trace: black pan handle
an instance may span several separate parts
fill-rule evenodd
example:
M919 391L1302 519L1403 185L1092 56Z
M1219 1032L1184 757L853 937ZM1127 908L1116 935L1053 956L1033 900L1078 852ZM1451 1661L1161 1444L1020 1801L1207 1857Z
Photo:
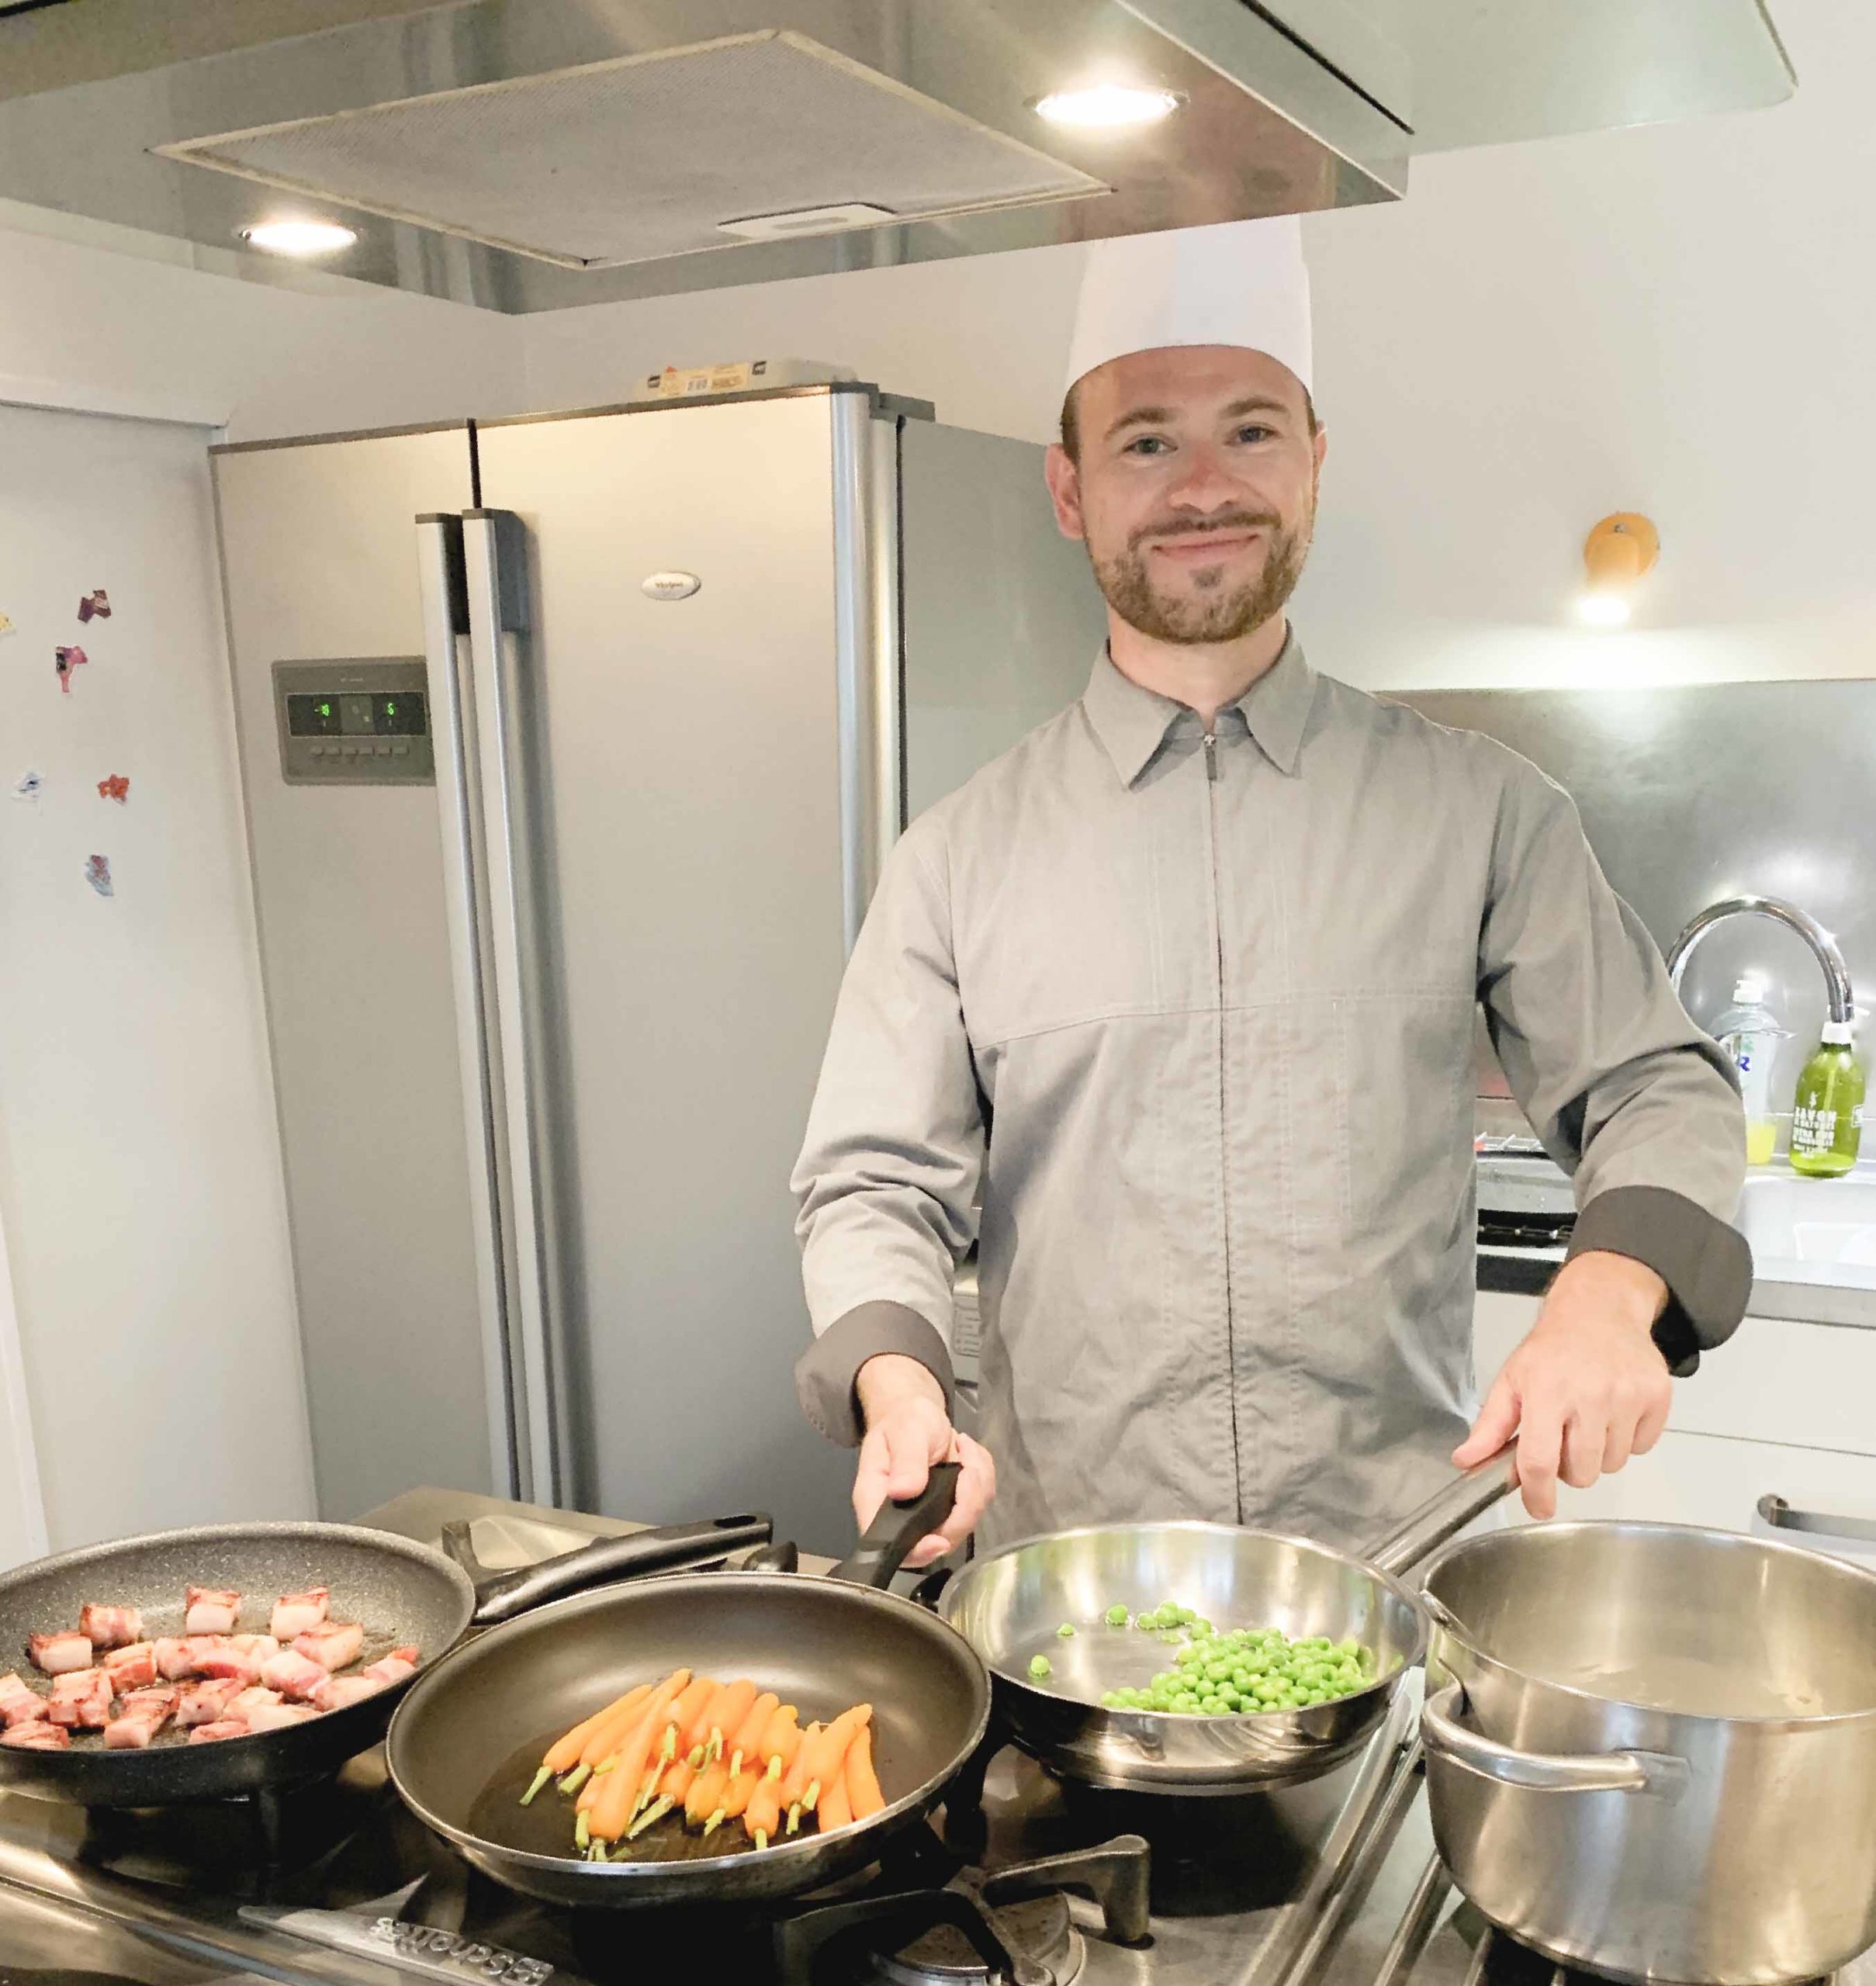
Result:
M752 1514L702 1522L658 1528L602 1541L511 1572L491 1572L476 1557L469 1524L458 1521L444 1527L442 1548L469 1574L477 1592L473 1621L482 1627L498 1624L545 1602L594 1585L701 1566L747 1547L767 1545L773 1537L773 1521L767 1514Z
M924 1488L912 1498L885 1503L850 1556L832 1569L832 1578L881 1588L888 1586L913 1547L943 1523L954 1507L961 1465L949 1462L932 1465Z

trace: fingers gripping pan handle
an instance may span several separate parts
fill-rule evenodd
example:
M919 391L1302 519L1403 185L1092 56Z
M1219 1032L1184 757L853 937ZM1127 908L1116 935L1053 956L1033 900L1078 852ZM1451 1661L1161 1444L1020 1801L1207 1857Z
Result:
M853 1553L832 1571L835 1579L885 1588L915 1546L947 1520L954 1507L961 1468L957 1462L933 1465L923 1489L911 1499L886 1502L860 1540Z
M1397 1577L1416 1566L1472 1521L1509 1495L1518 1486L1515 1441L1487 1460L1464 1472L1413 1512L1396 1531L1370 1545L1363 1555L1381 1572Z
M514 1571L490 1573L475 1555L468 1524L452 1523L443 1531L443 1548L470 1574L478 1598L473 1618L479 1626L497 1625L544 1603L594 1585L697 1567L748 1547L767 1545L773 1535L773 1521L766 1514L751 1514L652 1529L607 1539Z
M1504 1785L1540 1793L1606 1792L1653 1795L1673 1803L1680 1798L1689 1784L1690 1770L1685 1760L1671 1755L1632 1750L1570 1756L1528 1752L1487 1738L1457 1721L1466 1705L1462 1687L1452 1684L1428 1697L1421 1708L1421 1732L1428 1754Z

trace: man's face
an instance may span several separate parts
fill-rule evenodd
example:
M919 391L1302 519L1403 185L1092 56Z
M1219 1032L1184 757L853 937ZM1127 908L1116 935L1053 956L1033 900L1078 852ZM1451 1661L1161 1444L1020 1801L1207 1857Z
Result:
M1311 431L1307 395L1294 374L1266 354L1220 346L1171 348L1127 355L1095 368L1075 386L1078 458L1051 448L1047 476L1061 530L1085 541L1099 584L1115 614L1145 636L1175 645L1224 644L1246 635L1280 612L1300 577L1314 527L1317 483L1327 436Z

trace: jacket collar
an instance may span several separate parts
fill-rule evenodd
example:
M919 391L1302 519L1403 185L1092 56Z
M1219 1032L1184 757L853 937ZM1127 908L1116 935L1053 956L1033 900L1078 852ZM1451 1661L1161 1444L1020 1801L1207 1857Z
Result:
M1082 701L1089 721L1125 785L1133 785L1180 720L1195 721L1188 707L1138 685L1118 671L1104 643ZM1292 630L1276 660L1227 711L1235 711L1265 756L1286 776L1294 773L1315 694L1317 678Z

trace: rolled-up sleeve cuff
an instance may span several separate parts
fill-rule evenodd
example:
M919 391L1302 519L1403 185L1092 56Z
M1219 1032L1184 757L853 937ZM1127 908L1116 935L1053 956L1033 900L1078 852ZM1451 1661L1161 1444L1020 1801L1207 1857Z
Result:
M1737 1328L1750 1298L1753 1274L1750 1249L1743 1235L1685 1195L1663 1187L1629 1185L1609 1188L1582 1208L1567 1252L1571 1258L1594 1250L1622 1254L1653 1268L1669 1288L1669 1305L1655 1327L1654 1337L1676 1376L1686 1376L1698 1368L1700 1352L1724 1343Z
M887 1353L910 1357L929 1368L944 1392L947 1413L953 1410L954 1381L948 1349L941 1334L923 1316L906 1306L885 1299L862 1303L838 1318L801 1356L794 1369L798 1394L808 1419L823 1436L843 1446L857 1446L864 1433L854 1385L860 1368L869 1358Z

